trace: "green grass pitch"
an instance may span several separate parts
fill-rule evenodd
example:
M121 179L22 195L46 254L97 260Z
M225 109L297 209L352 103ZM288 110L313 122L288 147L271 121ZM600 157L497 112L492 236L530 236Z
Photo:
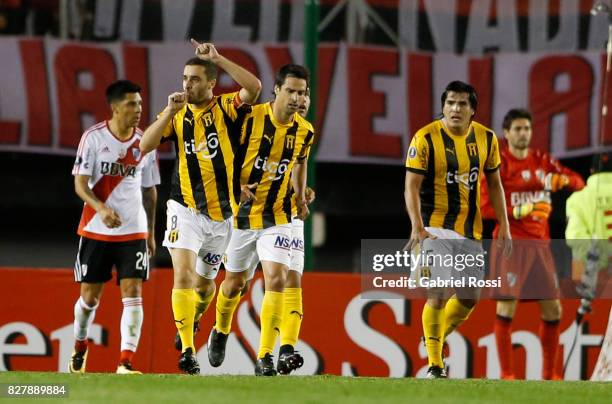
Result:
M410 378L403 379L325 376L256 378L252 376L207 376L203 377L162 374L138 375L92 374L78 375L36 372L0 372L0 384L21 384L25 383L42 384L67 384L69 393L65 400L44 399L45 402L120 403L217 403L335 403L429 403L433 404L450 403L554 403L610 403L612 399L612 383L576 382L504 381L478 379L458 380L421 380ZM10 403L40 402L41 398L10 399ZM4 403L8 400L0 398Z

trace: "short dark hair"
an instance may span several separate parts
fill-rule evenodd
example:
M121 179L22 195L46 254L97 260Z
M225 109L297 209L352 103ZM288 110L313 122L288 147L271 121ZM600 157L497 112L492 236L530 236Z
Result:
M505 116L503 120L502 127L505 130L509 130L511 126L513 121L517 119L526 119L530 121L530 123L533 121L531 113L525 109L516 108L508 111Z
M476 91L471 85L461 81L456 80L449 83L446 88L441 97L441 105L444 109L444 105L449 92L462 93L467 93L468 95L470 105L474 111L476 111L478 102L477 97Z
M106 90L106 97L108 104L118 101L122 101L127 93L140 93L142 89L138 85L130 81L126 80L118 80L109 85Z
M200 66L204 68L207 80L216 80L218 75L217 68L215 64L209 61L200 59L196 57L194 57L186 61L185 66L195 65Z
M276 75L274 85L280 87L284 84L287 77L293 77L306 80L307 88L309 88L309 73L307 69L303 66L294 64L286 64L279 69Z

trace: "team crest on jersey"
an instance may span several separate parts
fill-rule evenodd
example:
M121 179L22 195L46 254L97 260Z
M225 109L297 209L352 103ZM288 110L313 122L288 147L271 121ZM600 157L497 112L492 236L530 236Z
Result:
M546 174L545 174L544 170L541 169L537 169L535 172L535 176L539 181L544 182Z
M476 156L478 153L478 151L476 143L468 143L467 146L469 156Z
M168 241L172 243L174 243L178 240L179 236L178 230L173 230L169 233L168 237Z
M294 147L295 139L295 135L290 134L292 135L286 135L285 148L289 149L293 149Z
M417 155L417 151L415 147L413 146L412 145L409 149L409 150L408 154L411 159L416 157Z
M209 112L204 115L203 115L202 119L206 127L211 126L213 122L213 117L211 112Z
M527 182L531 179L531 171L529 170L524 170L521 172L521 176L524 181Z
M141 152L139 148L137 147L133 147L132 150L132 154L135 160L138 161L139 161L141 156Z

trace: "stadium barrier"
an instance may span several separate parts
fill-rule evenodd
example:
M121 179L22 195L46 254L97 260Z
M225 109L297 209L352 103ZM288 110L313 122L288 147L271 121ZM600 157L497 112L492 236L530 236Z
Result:
M425 348L422 343L421 311L424 300L405 300L398 295L362 292L359 274L306 273L303 280L305 316L298 348L305 358L305 365L297 374L321 373L343 375L406 377L411 376L422 377L427 369ZM79 289L73 280L72 270L62 269L0 268L0 359L0 370L66 371L73 344L73 308ZM171 309L172 271L155 269L144 288L144 321L139 349L133 362L137 368L148 373L176 373L178 354L174 349L173 342L175 331ZM480 302L471 318L456 332L449 336L450 355L447 359L451 377L459 378L474 377L499 378L499 368L493 326L495 315L495 301L485 300ZM196 342L202 374L253 374L253 357L259 341L259 313L263 292L263 280L257 276L248 294L240 303L233 322L234 333L229 337L226 361L220 368L212 368L208 363L205 344L213 321L214 308L205 315ZM90 335L91 343L87 369L92 372L113 372L118 360L120 338L119 327L122 306L118 287L109 282L106 286ZM520 304L513 326L513 342L517 377L539 380L542 366L541 347L538 337L539 309L534 301ZM588 379L593 371L606 328L612 300L596 300L583 328L565 375L566 380ZM566 356L576 332L574 317L579 301L563 300L564 315L561 324L561 355Z

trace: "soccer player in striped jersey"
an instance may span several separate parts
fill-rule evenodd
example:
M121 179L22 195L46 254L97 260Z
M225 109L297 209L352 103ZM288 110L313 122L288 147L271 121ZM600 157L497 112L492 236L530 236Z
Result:
M280 328L280 344L279 355L276 369L279 374L288 374L304 365L303 357L294 349L298 341L303 316L302 287L302 278L304 267L304 221L297 216L297 211L292 211L291 232L291 261L288 272L283 293L284 299L283 313ZM293 188L298 189L306 184L306 179L298 176L307 172L294 168L292 174ZM306 93L303 104L300 104L298 112L302 117L306 118L310 103L310 92ZM306 185L305 194L306 203L310 205L315 199L315 191Z
M226 275L217 298L217 316L215 325L209 337L209 359L212 366L218 366L223 362L227 337L230 331L232 318L251 269L256 262L261 261L265 282L265 290L261 314L261 337L254 374L271 376L276 374L272 354L283 314L284 298L283 292L291 259L291 231L292 211L296 208L297 216L303 220L308 214L305 192L306 186L307 159L314 136L313 126L298 114L300 105L304 103L308 88L308 72L304 67L292 64L283 66L277 73L274 87L275 101L256 105L245 119L242 135L242 143L246 145L240 176L240 184L257 185L253 191L254 197L242 203L234 220L234 229L227 254ZM291 180L293 168L296 179L293 184ZM291 193L292 186L296 196Z
M104 283L112 279L112 267L116 267L123 305L120 330L121 336L121 354L116 372L122 374L140 373L132 368L132 359L138 345L143 318L142 295L142 282L149 277L149 256L155 253L154 225L155 221L156 190L155 185L160 183L155 151L144 155L139 149L142 133L137 127L142 112L140 86L121 79L106 89L106 98L112 110L112 119L91 126L82 136L73 170L76 194L85 202L77 234L81 236L74 270L76 281L80 283L80 296L74 307L74 324L75 346L69 365L70 373L85 373L88 345L87 337L101 299Z
M179 361L179 368L189 374L198 374L200 370L194 344L194 326L208 307L215 294L215 278L232 232L232 217L237 208L233 179L234 154L240 140L241 120L243 116L239 107L256 101L262 85L253 74L219 54L214 45L209 43L201 44L192 39L196 56L186 62L183 72L183 92L172 93L168 98L168 105L155 122L146 129L141 145L143 152L154 149L163 141L169 140L174 141L177 158L172 181L171 194L167 206L167 227L163 243L170 251L174 270L174 283L172 293L172 302L175 324L178 330L182 352ZM217 66L228 73L242 88L237 92L213 96L217 75Z
M441 98L442 118L437 120L418 130L411 141L406 162L405 200L412 227L408 249L417 245L431 257L462 254L476 257L484 253L480 242L482 235L482 221L480 209L480 177L484 175L489 186L490 198L500 224L499 239L504 245L504 251L507 256L511 249L510 237L503 190L499 174L500 158L497 139L493 131L472 120L477 107L477 94L471 85L458 81L454 81L448 84ZM446 377L442 359L442 349L444 338L469 317L477 301L479 290L456 290L456 294L448 299L449 290L438 286L428 288L428 298L423 310L422 319L429 366L427 377L432 378ZM484 268L477 266L465 268L461 271L438 264L419 268L422 277L438 281L447 281L454 275L483 279Z
M291 224L291 260L283 293L284 299L283 313L280 328L280 345L279 356L276 369L279 374L288 374L304 365L304 359L295 349L299 336L303 315L302 290L301 282L304 268L304 221L297 216L297 210L293 208ZM306 118L310 103L310 95L308 91L298 111L301 116ZM315 199L315 191L306 185L305 198L309 206ZM250 200L256 196L250 190L254 184L250 184L243 192L242 199ZM291 180L296 182L295 188L299 188L301 182L306 180L298 177L298 170L294 167ZM247 288L253 277L259 263L255 262L249 270ZM246 287L242 294L246 294Z

